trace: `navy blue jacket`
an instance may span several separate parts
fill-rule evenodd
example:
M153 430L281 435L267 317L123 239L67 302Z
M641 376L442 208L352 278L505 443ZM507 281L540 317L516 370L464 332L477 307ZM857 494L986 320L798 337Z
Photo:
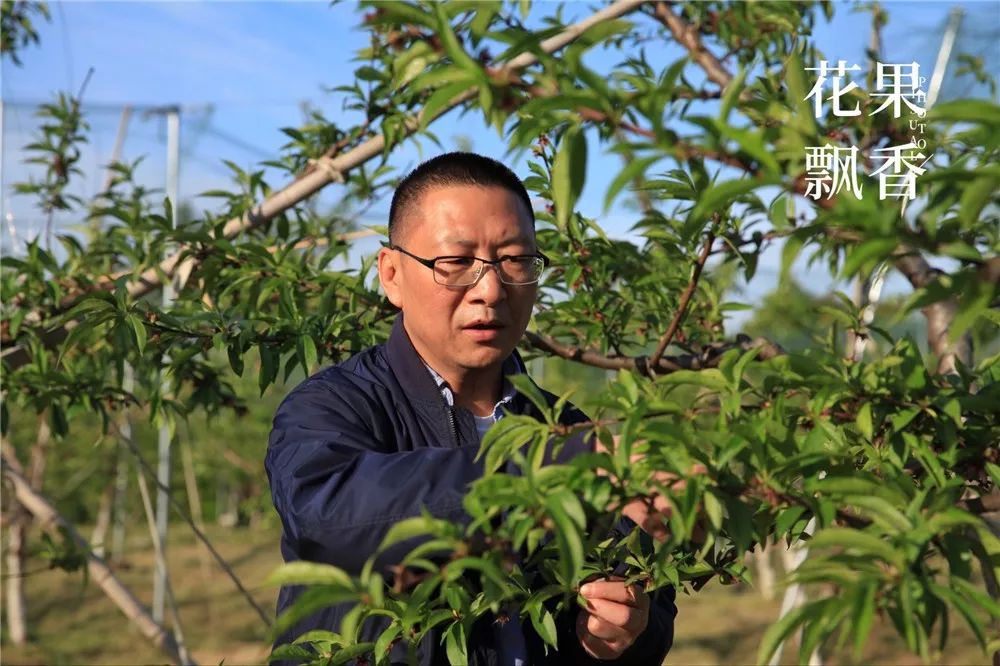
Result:
M480 443L471 411L448 405L405 332L399 315L387 343L366 350L305 380L284 400L276 413L265 462L274 503L283 525L281 549L285 561L307 560L333 564L356 576L393 524L427 509L434 516L460 522L467 519L461 503L469 485L483 474L482 461L474 461ZM659 665L672 644L675 610L673 589L655 593L646 632L613 664ZM600 664L583 653L575 634L576 610L557 618L559 653L544 656L543 643L528 623L522 624L531 664ZM469 635L469 664L484 666L499 663L490 623L483 622ZM336 630L349 605L338 605L320 611L299 623L275 642L278 646L311 629ZM431 634L420 647L421 665L448 664L438 634ZM292 604L303 588L288 585L280 590L277 607L279 614ZM582 436L570 441L559 455L560 462L589 449ZM511 402L510 413L538 415L530 401L518 394ZM587 420L580 411L570 406L562 412L561 421L567 425ZM382 566L400 562L406 551L389 552L377 563ZM363 628L363 640L374 640L384 626L373 623ZM405 663L405 649L400 643L391 654L394 663Z

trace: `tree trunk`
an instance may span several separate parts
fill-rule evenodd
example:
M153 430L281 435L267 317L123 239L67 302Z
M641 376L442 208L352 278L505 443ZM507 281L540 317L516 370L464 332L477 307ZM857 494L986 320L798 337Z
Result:
M751 554L752 560L755 566L756 574L756 586L765 600L772 600L775 596L775 582L776 578L772 559L773 545L770 543L764 543L757 546Z
M117 449L116 474L112 514L112 534L110 554L110 563L115 566L121 565L124 559L125 547L125 532L127 513L126 497L128 485L129 461L124 443L119 441Z
M27 612L24 591L24 577L25 541L28 520L19 507L15 509L17 515L12 519L8 532L8 549L6 557L5 575L6 579L6 606L5 611L10 639L14 645L21 645L27 642Z
M27 535L33 518L15 499L12 503L11 520L8 535L8 550L5 560L6 594L6 613L11 642L16 645L27 643L28 627L26 597L24 591L25 564ZM38 428L35 442L31 450L29 462L29 482L32 488L41 489L45 466L45 456L51 437L51 431L44 412L38 416Z
M107 557L105 545L107 541L107 536L110 526L115 486L113 481L106 485L101 495L94 529L90 541L94 553L103 558Z
M26 510L31 513L43 528L61 528L87 555L87 561L90 578L119 608L132 624L174 663L179 665L183 663L173 636L164 627L153 621L148 612L126 586L119 581L103 559L91 552L88 544L69 521L59 514L48 499L30 487L28 482L18 469L18 464L4 453L1 459L4 475L12 482L17 499Z
M204 527L202 506L194 468L193 459L190 443L185 440L181 444L181 455L189 506L189 510L193 521L201 530Z

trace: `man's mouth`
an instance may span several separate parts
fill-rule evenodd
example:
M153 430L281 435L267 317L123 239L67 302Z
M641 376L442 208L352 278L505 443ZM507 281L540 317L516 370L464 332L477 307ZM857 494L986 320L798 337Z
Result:
M498 330L505 327L505 325L498 321L492 320L484 320L480 321L477 321L463 327L463 328L471 330Z
M464 333L477 343L494 344L501 338L501 334L506 325L496 320L478 320L463 326Z

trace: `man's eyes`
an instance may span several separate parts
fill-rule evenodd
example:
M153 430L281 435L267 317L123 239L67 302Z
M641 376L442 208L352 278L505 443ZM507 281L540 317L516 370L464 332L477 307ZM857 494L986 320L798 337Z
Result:
M437 259L437 263L449 266L470 266L476 261L476 257L446 257ZM500 259L513 265L525 265L530 263L536 258L532 255L505 255Z
M440 264L453 267L458 267L471 266L475 261L475 257L449 257L436 260Z

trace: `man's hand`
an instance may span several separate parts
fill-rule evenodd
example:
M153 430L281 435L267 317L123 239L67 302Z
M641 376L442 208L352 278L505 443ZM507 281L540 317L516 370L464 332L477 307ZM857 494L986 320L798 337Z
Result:
M650 496L636 498L625 504L622 508L622 514L632 520L653 538L661 542L666 541L669 536L668 523L672 509L667 499L658 492L653 491ZM659 485L676 490L683 490L686 484L684 479L669 472L660 471L653 473L652 477ZM707 473L704 465L697 463L692 466L689 475L697 475ZM596 440L596 451L610 453L599 440ZM633 463L642 462L643 454L633 454L631 458ZM619 437L615 435L614 442L617 447ZM696 540L700 538L696 529Z
M638 638L647 627L650 604L649 596L636 585L626 586L621 577L611 577L611 580L597 580L584 584L579 592L587 601L586 609L581 609L577 621L576 632L582 646L591 657L603 660L615 659L622 655Z

